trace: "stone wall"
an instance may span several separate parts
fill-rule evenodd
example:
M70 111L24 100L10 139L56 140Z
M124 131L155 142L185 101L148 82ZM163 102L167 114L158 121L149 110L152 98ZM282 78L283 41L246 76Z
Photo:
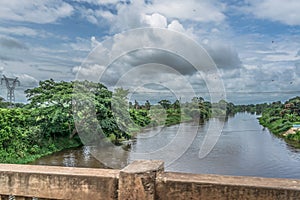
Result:
M8 199L14 197L17 199L80 199L84 200L119 199L126 200L137 199L141 200L168 199L174 200L197 199L205 200L216 199L224 200L245 199L259 199L263 200L284 199L300 200L300 180L286 179L276 179L252 177L239 177L215 175L188 174L184 173L164 172L163 161L145 161L135 161L128 166L121 170L99 169L76 168L45 166L19 165L0 164L0 199Z

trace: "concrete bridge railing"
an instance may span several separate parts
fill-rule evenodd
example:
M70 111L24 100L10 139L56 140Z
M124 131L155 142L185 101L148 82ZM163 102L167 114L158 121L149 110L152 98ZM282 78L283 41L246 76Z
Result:
M263 200L286 199L300 200L300 180L248 177L240 177L213 175L189 174L184 173L164 172L163 161L135 161L122 170L100 169L76 168L45 166L22 165L0 164L0 199L52 199L97 200L122 199L126 200L137 199L141 200L168 199L174 200L181 199L201 199L205 200L218 199L222 200L247 199L259 199Z

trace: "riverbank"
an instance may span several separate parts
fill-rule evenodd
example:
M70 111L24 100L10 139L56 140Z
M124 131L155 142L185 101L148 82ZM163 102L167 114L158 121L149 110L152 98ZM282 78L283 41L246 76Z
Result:
M283 139L289 144L293 146L293 147L300 148L300 132L299 130L292 127L292 123L288 121L281 118L274 118L261 117L257 119L260 121L259 122L263 127L268 128L269 131L273 134Z
M267 128L274 134L282 138L290 144L298 148L299 148L300 144L300 132L297 126L300 121L300 97L295 97L290 99L284 103L279 102L281 101L271 103L263 110L262 115L259 119L259 123L263 126Z
M281 178L300 178L300 173L299 169L300 163L300 150L296 149L289 145L282 139L275 136L266 129L262 129L262 126L258 123L257 116L246 113L237 113L236 115L228 117L221 135L217 143L211 152L204 159L199 159L199 151L206 135L209 127L216 123L214 119L209 119L197 128L198 133L182 156L179 152L183 146L187 145L195 131L195 124L191 123L189 129L189 124L182 130L187 137L180 137L180 139L174 148L170 148L173 140L181 135L178 132L180 126L166 126L162 129L150 129L144 132L134 141L130 144L132 148L124 149L117 147L112 150L105 147L83 146L78 148L66 150L42 158L35 164L52 165L98 168L100 164L94 161L95 157L100 161L109 165L123 164L139 155L138 159L158 159L170 162L170 158L177 152L179 158L172 160L172 164L166 165L166 170L171 171L201 174L221 174L226 175L249 176L274 177ZM119 156L113 156L112 152L116 153Z
M21 164L26 164L35 161L35 160L45 156L71 148L79 147L83 145L82 144L81 142L75 139L63 138L58 138L54 140L44 141L42 146L33 145L30 149L30 147L25 147L22 152L15 152L14 154L10 153L2 153L0 159L0 163Z

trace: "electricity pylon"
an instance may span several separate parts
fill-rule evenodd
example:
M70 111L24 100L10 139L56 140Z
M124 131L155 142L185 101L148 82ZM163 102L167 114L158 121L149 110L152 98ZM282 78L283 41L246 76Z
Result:
M4 80L7 88L7 101L11 102L10 103L11 106L13 101L14 103L15 101L15 96L14 91L18 83L18 86L20 86L20 80L19 82L18 77L14 78L7 78L7 77L3 75L3 78L1 78L1 84L2 86Z

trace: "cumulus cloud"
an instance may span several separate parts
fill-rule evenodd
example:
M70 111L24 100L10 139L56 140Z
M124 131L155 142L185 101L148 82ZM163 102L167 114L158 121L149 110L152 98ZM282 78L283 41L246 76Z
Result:
M185 33L186 31L181 23L177 20L173 20L168 26L168 29L171 30L177 31L180 32Z
M149 25L150 27L165 28L167 27L167 21L166 17L163 16L157 13L155 13L151 15L143 15L141 21Z
M146 66L149 68L154 67L158 64L165 66L169 66L173 70L157 71L155 69L156 75L148 79L155 80L158 84L159 80L158 80L160 76L164 76L166 81L167 74L172 74L177 73L183 76L187 76L191 75L197 71L194 66L193 66L187 61L183 58L171 52L155 49L142 49L144 50L135 51L127 54L121 57L116 60L106 69L105 74L102 79L105 82L110 85L114 85L119 80L122 75L127 73L134 68L140 66L150 64ZM141 77L144 73L141 71ZM135 76L132 76L133 80Z
M245 9L249 12L255 15L256 17L273 21L278 21L284 24L291 25L300 25L300 19L299 15L300 5L300 1L296 0L283 1L281 0L249 0L248 2L250 6L246 7Z
M91 53L86 61L81 68L77 67L73 69L73 72L79 74L78 78L99 81L111 88L120 86L127 87L133 91L137 86L140 94L146 91L152 92L162 92L161 89L156 90L155 87L145 87L144 84L153 83L163 86L177 92L181 92L187 98L194 96L199 90L207 92L207 90L203 90L206 82L211 85L216 86L215 89L221 89L218 84L219 79L217 74L216 69L204 50L193 41L181 34L163 29L139 29L134 31L117 34L109 40L102 43ZM199 71L204 73L201 80L196 78L190 79ZM178 76L188 81L184 83L179 81ZM189 90L185 90L187 85L191 86ZM144 67L140 70L135 70L140 67ZM168 89L164 91L169 95ZM165 70L167 66L169 70Z
M55 23L58 19L70 16L74 11L73 7L69 4L61 0L30 1L8 0L2 0L0 3L0 19L5 20L17 21L24 22L30 22L42 24L49 23Z
M262 35L253 27L248 28L256 34L242 32L246 29L240 26L237 34L228 22L233 13L228 8L229 2L213 0L191 0L187 1L177 0L153 0L149 1L139 0L130 1L110 0L50 0L25 2L14 0L0 2L0 20L4 22L4 26L0 27L0 59L5 67L4 73L18 71L19 75L28 73L37 79L45 79L53 77L57 80L73 80L75 75L79 73L83 77L97 81L103 72L102 80L109 86L114 86L124 75L131 71L127 77L130 81L131 86L139 85L139 80L149 79L159 85L165 83L180 91L181 87L176 78L176 74L173 70L158 71L157 63L170 67L188 80L197 90L207 94L205 79L215 79L215 75L204 68L200 73L181 56L183 51L187 51L189 55L200 62L204 58L186 47L187 40L181 41L173 37L162 37L155 35L140 34L129 37L117 33L135 28L150 27L156 27L175 31L187 35L196 41L201 42L216 64L230 96L236 97L235 102L247 102L247 98L258 98L258 93L272 90L291 91L300 87L300 64L299 37L292 37L296 32L290 32L280 35L276 33L276 38L272 35L267 36ZM247 0L237 5L248 5L241 8L241 16L254 20L253 16L260 19L265 19L290 25L300 25L298 16L299 4L296 0L291 0L287 2L278 0ZM46 40L47 44L51 42L51 47L43 47L38 44L44 32L39 25L29 26L33 23L52 23L59 28L64 17L75 16L71 20L86 20L80 24L98 32L87 35L82 32L80 37L65 38L61 44ZM90 55L87 65L82 68L78 66L91 49L98 46L103 46ZM152 93L163 88L146 86L139 87L139 92ZM151 45L162 48L161 50L147 49L141 45L139 50L132 51L138 44ZM131 72L135 67L144 65L148 63L145 73L139 71ZM101 39L108 37L107 33L114 38L107 43L100 43ZM173 52L163 51L172 47L177 47ZM105 58L112 58L112 63L107 63ZM48 33L47 37L56 38L54 34ZM23 83L30 79L24 76ZM254 96L246 96L248 91ZM239 39L239 33L245 37ZM33 42L33 37L40 37ZM290 27L294 31L298 29ZM95 29L96 25L101 28Z
M141 0L132 1L125 3L111 1L81 0L77 0L81 2L85 2L96 5L103 6L109 3L115 3L116 12L112 12L109 10L103 10L102 6L99 10L85 9L86 8L80 9L81 14L90 22L96 24L105 19L110 23L112 32L117 32L135 28L148 26L155 27L167 27L169 21L177 20L170 26L173 28L180 28L177 23L179 19L183 21L188 21L210 23L219 23L225 20L225 16L223 13L226 9L224 4L213 1L204 0L200 1L194 0L187 1L175 0L171 1L163 0L159 1L155 0L150 3L146 3L145 1Z

